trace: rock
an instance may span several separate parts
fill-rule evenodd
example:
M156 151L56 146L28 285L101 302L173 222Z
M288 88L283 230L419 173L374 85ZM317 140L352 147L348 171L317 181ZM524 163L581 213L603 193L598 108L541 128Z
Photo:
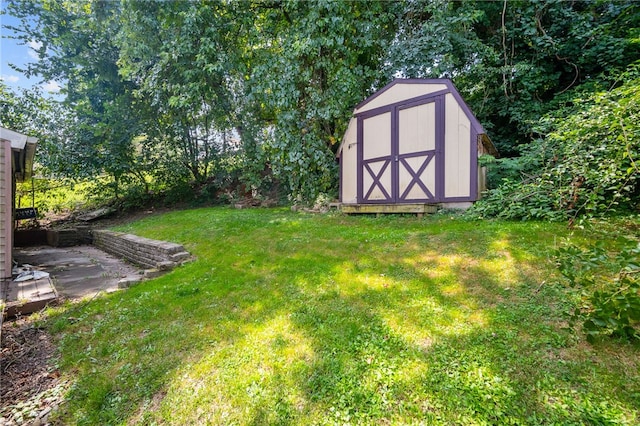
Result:
M81 215L77 217L77 219L86 222L92 221L96 219L110 215L116 211L113 207L104 207Z
M138 277L127 277L120 280L119 280L118 284L118 288L122 289L131 287L136 284L140 283L140 278Z
M164 274L164 271L162 271L158 269L152 268L154 269L148 269L144 271L144 275L143 275L145 279L150 279L158 277Z
M169 256L172 262L176 262L177 263L186 260L190 258L190 254L188 252L184 251L182 252L176 253Z
M175 263L171 261L164 261L157 263L157 265L156 266L158 270L163 271L168 271L174 268L175 267Z

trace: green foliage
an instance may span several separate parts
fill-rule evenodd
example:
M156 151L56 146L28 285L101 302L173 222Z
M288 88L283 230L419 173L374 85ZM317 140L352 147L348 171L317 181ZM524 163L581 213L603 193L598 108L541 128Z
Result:
M640 339L640 243L628 240L616 253L609 252L603 242L586 249L570 244L557 250L556 255L560 272L579 293L578 306L572 314L573 322L580 321L589 341L600 335L610 335L633 339Z
M537 179L532 182L522 182L510 180L504 180L498 188L489 191L485 194L483 199L466 212L468 217L480 219L491 217L506 219L541 220L559 221L567 218L566 213L559 208L558 188L552 180Z
M60 176L69 170L69 153L64 151L63 146L69 135L67 126L63 123L68 123L70 118L68 113L59 102L44 96L38 88L28 90L22 89L15 92L0 81L0 125L9 129L38 138L36 173L48 174Z
M28 64L24 72L28 75L39 75L45 79L66 82L63 92L66 96L64 103L66 114L62 117L55 117L54 123L63 134L55 144L43 145L47 153L44 157L56 156L56 167L53 172L77 179L93 178L106 173L112 178L105 180L111 183L102 190L116 198L120 196L120 187L137 180L139 185L144 185L141 173L148 166L145 155L135 148L134 139L142 133L139 111L132 96L132 83L119 78L117 62L119 54L113 36L121 27L118 3L105 1L81 2L15 2L7 5L8 12L21 19L23 24L13 29L19 39L24 41L39 40L44 46L38 51L39 61Z
M581 215L597 216L636 208L640 191L638 179L640 175L640 72L640 64L634 64L620 76L620 85L610 90L593 94L579 92L559 109L540 120L537 132L545 135L523 150L522 156L516 160L508 160L504 164L514 164L513 171L520 173L520 179L510 176L497 188L487 192L485 199L472 209L472 214L482 216L495 216L505 218L520 218L573 219Z
M595 94L586 99L575 99L572 105L561 109L549 117L551 131L548 136L548 145L543 147L549 157L551 178L564 188L563 207L572 214L601 214L622 209L635 208L640 190L638 179L640 175L640 93L640 62L627 70L620 78L622 85L609 91Z
M49 213L71 212L81 208L85 208L94 203L98 204L105 201L104 199L96 200L92 200L91 194L95 192L94 188L96 184L95 180L81 182L77 182L66 179L53 179L36 178L22 183L17 183L16 194L16 207L34 207L38 209L39 218L45 216Z
M613 86L620 72L639 59L640 6L632 1L299 1L242 0L233 2L121 1L90 0L85 2L50 1L10 2L5 9L24 23L13 30L21 41L42 41L38 60L21 71L64 83L65 112L51 114L56 125L45 128L56 137L43 138L42 163L52 172L79 179L107 174L109 185L103 189L117 199L133 188L132 194L148 195L174 185L203 185L225 171L225 162L231 157L242 164L240 180L255 193L269 186L273 180L283 183L292 199L312 201L320 193L335 194L339 170L334 155L349 119L353 106L395 77L451 77L489 133L503 156L492 168L501 171L490 176L490 188L497 188L504 177L510 182L497 193L489 196L513 204L509 217L568 216L630 207L636 190L635 179L628 180L612 164L619 160L635 170L635 106L633 91L637 77L624 75L625 93L597 94ZM601 163L601 169L592 169L601 153L593 153L594 161L581 160L562 170L549 166L550 157L536 158L536 152L558 151L560 160L579 157L586 147L595 144L586 133L597 134L601 129L593 118L603 113L608 131L622 136L620 146L628 146L632 162L620 157L620 152ZM528 182L521 195L511 195L522 175ZM549 173L536 182L536 163ZM35 116L40 101L27 103ZM533 202L528 194L540 190L543 194ZM582 161L590 167L591 173L577 167ZM572 129L587 128L583 134L571 134ZM571 153L569 140L579 141ZM544 212L526 212L536 206Z
M345 2L323 1L286 1L259 18L260 32L264 47L258 53L261 61L253 66L249 78L252 95L263 102L271 114L274 132L266 148L274 174L288 184L292 198L301 198L312 202L321 192L334 192L337 187L338 170L334 155L348 123L353 107L370 93L373 87L384 84L379 69L383 54L393 37L399 3L379 1L355 1Z
M514 156L535 137L532 127L542 115L554 110L556 96L595 79L604 72L623 69L640 58L635 28L640 27L640 7L637 2L603 2L599 1L567 2L553 0L496 2L478 1L459 2L420 0L406 3L399 30L386 60L386 68L390 76L399 71L405 77L451 77L489 133L502 156Z
M225 12L225 4L215 3L206 5L190 2L149 3L136 1L122 3L122 26L116 39L120 55L118 63L120 74L129 81L135 81L138 86L134 91L136 101L143 109L146 136L158 152L168 151L175 168L184 168L196 183L201 184L216 170L219 157L228 153L233 127L241 125L237 122L237 101L232 90L236 81L241 81L239 57L237 40L231 38L230 34L240 23L233 23L233 17Z

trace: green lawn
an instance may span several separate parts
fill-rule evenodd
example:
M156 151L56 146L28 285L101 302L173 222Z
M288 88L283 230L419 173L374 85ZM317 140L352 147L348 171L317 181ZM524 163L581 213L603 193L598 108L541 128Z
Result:
M570 306L565 288L560 285L550 253L567 237L583 242L598 237L599 233L568 230L564 224L466 221L442 215L420 219L413 217L348 217L340 215L309 215L280 210L237 210L215 208L174 212L146 219L118 229L152 238L182 243L197 259L164 276L129 289L78 305L68 305L49 311L45 322L59 342L61 371L72 383L60 420L64 424L301 424L634 424L640 421L640 347L620 341L602 341L590 346L581 335L568 332L565 312Z

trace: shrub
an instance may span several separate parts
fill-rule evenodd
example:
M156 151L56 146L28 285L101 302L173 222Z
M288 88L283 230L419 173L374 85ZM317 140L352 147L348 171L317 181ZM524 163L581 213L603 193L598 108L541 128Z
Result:
M640 62L630 67L621 77L623 84L606 92L578 94L571 101L540 120L536 130L543 136L525 148L519 160L502 163L509 167L509 172L498 188L487 191L484 200L471 210L472 215L520 219L573 219L581 215L600 216L614 212L632 209L636 207L640 193L639 177L640 173L640 93L637 89L640 85ZM513 178L513 171L519 171L520 180Z
M568 245L557 250L556 257L560 271L579 295L579 304L572 314L572 325L580 321L589 341L600 335L620 336L631 339L640 339L640 243L633 241L627 241L618 253L609 253L602 242L585 250L574 245Z

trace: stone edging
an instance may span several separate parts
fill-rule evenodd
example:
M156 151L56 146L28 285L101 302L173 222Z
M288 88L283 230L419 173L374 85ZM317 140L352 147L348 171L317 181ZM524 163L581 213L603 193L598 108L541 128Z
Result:
M145 274L145 278L151 278L162 271L166 271L190 259L190 254L186 251L182 245L174 243L150 239L120 232L105 230L93 230L93 245L102 250L113 255L124 259L134 264L146 269Z

